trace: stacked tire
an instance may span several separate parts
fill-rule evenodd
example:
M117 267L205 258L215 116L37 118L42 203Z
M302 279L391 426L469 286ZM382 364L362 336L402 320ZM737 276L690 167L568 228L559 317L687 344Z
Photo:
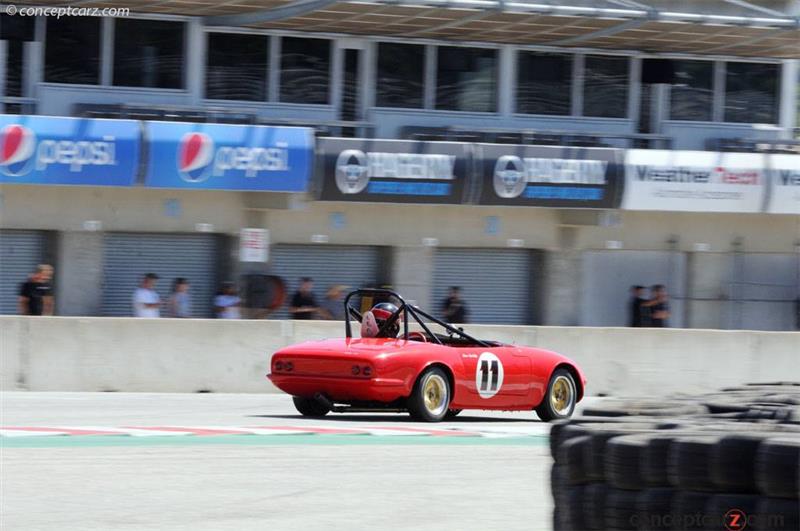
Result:
M606 400L596 407L587 407L581 416L553 425L550 437L553 465L551 479L555 508L553 517L555 530L665 530L706 529L799 530L800 523L800 384L778 382L769 384L751 384L701 396L683 396L662 400Z

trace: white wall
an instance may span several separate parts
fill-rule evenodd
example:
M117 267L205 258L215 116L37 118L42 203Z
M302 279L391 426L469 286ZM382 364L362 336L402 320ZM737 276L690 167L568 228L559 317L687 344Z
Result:
M4 390L58 391L247 392L271 392L276 390L265 380L270 354L283 346L306 340L342 336L344 332L341 322L241 321L54 317L50 318L0 317L0 387ZM785 380L800 381L800 333L704 330L490 326L473 325L467 331L477 336L556 350L576 360L587 374L589 394L630 395L659 395L674 392L700 392L750 381Z

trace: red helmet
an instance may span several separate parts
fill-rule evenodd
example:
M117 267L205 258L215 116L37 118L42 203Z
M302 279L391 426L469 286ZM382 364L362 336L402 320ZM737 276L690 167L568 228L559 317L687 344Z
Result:
M388 319L398 311L398 307L394 304L386 302L375 304L371 310L372 313L375 318L379 328L383 326L387 319ZM399 324L401 320L402 316L398 316L394 323L385 331L385 337L396 337L400 329Z

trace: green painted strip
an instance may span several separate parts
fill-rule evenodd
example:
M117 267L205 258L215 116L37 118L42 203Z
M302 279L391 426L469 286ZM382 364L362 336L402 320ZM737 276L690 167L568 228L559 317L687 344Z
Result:
M381 436L355 435L308 435L304 434L290 435L281 435L164 436L154 436L142 437L109 435L75 436L48 436L0 438L0 449L23 448L99 447L116 446L188 446L229 445L252 446L304 445L421 445L484 446L488 445L509 446L544 446L548 444L548 436L532 436L493 438L465 436Z

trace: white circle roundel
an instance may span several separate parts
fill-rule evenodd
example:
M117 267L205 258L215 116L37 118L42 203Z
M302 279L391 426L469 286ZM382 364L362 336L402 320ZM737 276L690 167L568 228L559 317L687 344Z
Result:
M484 352L479 355L476 370L476 386L479 396L486 399L491 398L500 391L503 382L504 372L502 363L496 355L490 352Z

